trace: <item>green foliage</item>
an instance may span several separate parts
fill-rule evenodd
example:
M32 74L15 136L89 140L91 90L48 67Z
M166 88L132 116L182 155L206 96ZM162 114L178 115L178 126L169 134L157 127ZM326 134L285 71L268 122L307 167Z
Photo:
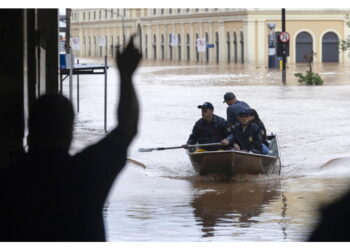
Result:
M315 73L311 71L306 71L306 74L304 75L301 73L297 73L293 74L297 77L298 77L298 81L300 84L311 85L322 85L323 83L323 81L318 73Z
M339 44L340 48L340 50L344 52L350 50L350 36L349 36L345 39L347 40L340 40ZM345 18L347 26L350 28L350 18L349 13L348 15L347 13ZM350 57L350 52L349 55Z

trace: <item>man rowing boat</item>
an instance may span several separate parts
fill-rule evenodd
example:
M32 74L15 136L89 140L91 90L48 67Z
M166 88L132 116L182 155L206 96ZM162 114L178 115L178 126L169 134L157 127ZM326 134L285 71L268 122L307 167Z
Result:
M189 145L199 143L199 144L216 143L222 142L226 138L230 135L230 129L225 119L221 117L214 114L214 109L213 105L209 102L205 102L204 104L198 106L199 109L201 109L202 118L197 121L194 126L191 134L186 144L182 145L182 147L187 149ZM208 150L213 151L211 150L225 149L228 147L223 145L217 145L219 146L204 147L197 149L197 152Z

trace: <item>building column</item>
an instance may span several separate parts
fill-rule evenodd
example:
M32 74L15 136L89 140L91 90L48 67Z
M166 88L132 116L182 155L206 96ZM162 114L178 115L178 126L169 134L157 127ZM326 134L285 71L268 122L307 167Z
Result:
M255 63L259 66L265 66L268 58L268 53L266 53L266 52L268 48L267 41L268 35L267 37L266 29L265 20L258 20L257 27L257 41L255 42L257 49L257 53Z
M210 42L210 44L215 44L215 34L213 34L213 24L210 20L209 23L209 28L208 35L208 39ZM213 48L209 48L208 50L209 58L209 62L207 63L215 62L216 60L215 49L213 51Z
M339 39L346 40L349 36L350 38L350 27L348 27L347 22L350 20L345 19L344 22L344 37L339 37ZM345 62L350 62L350 56L347 55L349 54L346 50L346 52L341 53L339 57L339 59L341 59L340 57L342 57L343 60L342 61ZM341 61L341 60L338 61L342 62Z
M219 29L218 33L219 37L219 62L227 62L227 47L226 38L224 22L223 21L219 23Z
M256 41L255 28L255 21L253 20L246 20L244 24L243 36L244 44L244 63L255 63L256 54L255 45ZM239 41L241 38L239 34L239 36Z

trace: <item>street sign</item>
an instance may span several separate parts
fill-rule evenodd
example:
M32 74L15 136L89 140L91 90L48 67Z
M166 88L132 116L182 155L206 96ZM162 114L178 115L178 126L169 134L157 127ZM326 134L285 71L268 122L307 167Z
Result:
M106 41L105 36L99 36L99 38L98 43L100 47L104 47L106 45Z
M279 38L282 43L286 43L289 42L290 36L288 32L282 32L279 36Z
M71 37L70 39L70 43L72 50L80 50L80 42L78 37Z
M206 42L205 38L198 38L196 42L197 42L197 51L200 52L206 52Z
M214 44L207 44L207 48L214 48Z
M173 46L178 46L178 37L176 33L171 33L171 38L170 45Z

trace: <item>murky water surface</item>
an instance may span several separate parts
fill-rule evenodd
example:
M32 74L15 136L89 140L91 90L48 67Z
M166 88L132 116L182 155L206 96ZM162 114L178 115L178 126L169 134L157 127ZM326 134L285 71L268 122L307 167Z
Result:
M306 65L292 65L288 68L287 85L281 85L281 73L277 70L269 71L262 67L235 65L158 64L144 62L134 79L140 99L141 111L139 134L129 150L129 158L144 164L145 168L130 161L117 179L106 205L106 221L108 241L304 241L318 220L317 208L322 204L332 201L346 190L350 183L350 157L350 120L349 116L350 98L350 65L315 65L314 69L324 79L325 85L316 87L299 86L293 73L306 71ZM183 149L139 153L138 147L178 146L185 143L196 120L200 118L200 111L195 107L207 100L214 104L216 114L226 118L226 104L222 104L223 94L232 90L240 100L244 100L257 110L268 131L278 134L283 168L280 176L242 176L228 180L221 175L198 176L193 169ZM77 151L103 136L103 76L80 76L80 111L77 115L75 138L72 153ZM115 125L115 108L118 91L116 69L109 69L108 74L108 129ZM67 94L68 80L63 91Z

